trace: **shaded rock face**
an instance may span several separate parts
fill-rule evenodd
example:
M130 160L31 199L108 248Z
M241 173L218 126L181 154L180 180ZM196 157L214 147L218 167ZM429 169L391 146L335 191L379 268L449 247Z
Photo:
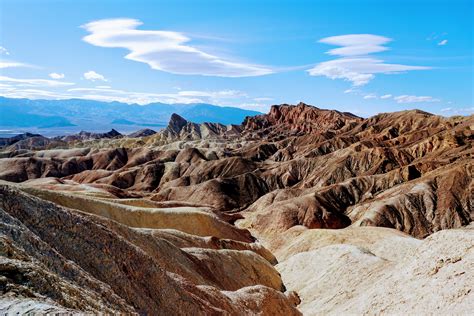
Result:
M188 123L185 119L177 114L173 113L170 118L169 124L168 125L168 129L173 132L177 134L181 131L184 126Z
M19 141L27 139L33 137L37 137L42 135L30 133L24 133L12 137L2 138L0 138L0 146L8 146L13 144Z
M112 129L108 132L104 133L96 133L84 131L79 132L78 134L74 134L72 135L55 137L54 139L63 141L68 142L86 140L96 139L107 138L115 138L122 137L123 135L114 129Z
M132 133L126 136L133 138L136 138L150 136L156 134L156 131L155 131L151 129L145 128Z
M38 134L28 133L29 132L21 134L8 138L0 138L0 147L8 151L34 150L46 149L51 148L62 148L66 147L66 143L60 140L51 139Z
M222 138L224 139L237 136L240 132L240 127L235 125L225 125L217 123L204 123L198 124L191 122L189 122L185 119L177 114L172 114L168 126L162 131L158 137L158 139L166 142L181 140L216 139Z
M8 294L18 300L10 309L44 303L44 309L101 310L157 313L163 304L180 304L179 296L187 302L180 311L169 307L168 313L187 313L194 306L197 313L264 314L293 314L299 298L283 289L297 290L302 300L301 310L310 313L349 313L354 305L356 313L403 312L404 294L385 304L390 288L373 286L374 280L388 278L399 293L404 293L404 279L390 273L391 269L411 275L424 285L431 279L417 274L426 265L444 258L423 254L425 250L414 249L421 242L417 238L431 238L444 230L468 226L474 218L474 117L446 118L415 110L381 114L365 119L349 114L299 104L273 106L269 114L249 117L239 127L212 123L194 124L175 114L166 129L150 136L77 141L78 148L45 150L11 150L3 152L0 159L0 179L19 183L20 192L5 188L3 210L17 222L12 231L19 231L24 226L40 240L86 272L90 283L81 283L46 263L37 252L33 253L11 233L4 241L24 251L31 271L44 271L67 291L88 291L67 303L59 297L60 288L53 289L45 302L38 278L31 280L33 296L20 295L20 278L10 277L8 282L17 290ZM411 312L447 310L450 304L460 304L459 312L469 310L468 287L452 285L462 298L453 300L446 298L420 299L426 292L418 291L406 310ZM345 270L350 271L353 264L362 278L346 275L342 281L352 292L367 291L371 296L357 295L349 305L333 291L316 305L311 302L331 286L318 279ZM74 249L77 239L102 245L107 251L99 256L122 281L97 268L98 261L77 257L76 250L93 255L98 249L82 243ZM471 238L462 230L457 236L451 235L439 251L445 254L451 243L467 244ZM38 216L48 219L44 225L63 227L65 233L53 230L55 236L64 236L65 244L58 244L42 224L33 219ZM306 277L305 263L315 269L313 261L322 266L315 278ZM97 234L89 237L72 225L77 222ZM470 258L470 250L461 245L456 251L460 257ZM371 267L377 272L372 281L356 286L366 277L370 279ZM154 299L159 287L165 289L166 296ZM7 270L24 265L8 261ZM273 266L278 261L284 284ZM455 280L453 269L442 280ZM11 200L20 201L21 208L12 206ZM98 296L97 304L87 303ZM322 245L334 247L321 251ZM366 301L374 303L373 311Z

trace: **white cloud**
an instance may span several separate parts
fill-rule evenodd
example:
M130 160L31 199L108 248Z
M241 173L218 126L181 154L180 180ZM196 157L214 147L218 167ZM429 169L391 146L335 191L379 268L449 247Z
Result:
M357 94L362 91L360 91L360 90L353 87L350 88L345 90L344 93L344 94L355 93L353 94Z
M42 79L23 79L13 78L5 76L0 76L0 82L6 82L15 84L15 86L23 87L32 86L58 87L74 85L74 83L54 80Z
M436 45L440 46L443 46L447 44L448 42L449 41L445 39L441 41Z
M0 47L0 55L10 55L9 51L5 48L1 46Z
M107 88L72 88L67 91L73 93L78 93L80 98L89 99L108 102L115 101L132 104L130 103L145 104L157 102L168 103L205 103L204 99L191 96L181 96L177 94L138 92Z
M179 32L154 30L137 30L136 28L142 24L140 20L124 18L125 19L112 19L98 20L81 26L91 33L82 39L86 42L99 47L120 48L128 49L130 53L124 57L134 61L146 63L153 69L176 74L233 77L259 76L275 72L269 67L228 60L202 51L188 44L191 39Z
M352 59L337 59L335 60L321 63L316 66L308 71L310 75L315 76L325 76L331 79L343 79L351 82L355 86L361 86L366 84L375 77L374 75L369 73L359 73L350 69L350 63L354 61L353 65L357 66L357 62Z
M470 106L472 107L455 107L457 108L452 107L444 108L439 111L442 113L444 114L442 115L470 115L474 114L474 107Z
M50 79L51 78L54 79L62 79L66 76L64 74L60 73L53 73L55 72L49 74Z
M0 69L6 68L21 67L31 67L33 66L24 63L13 61L4 60L0 60Z
M179 91L178 94L180 96L191 96L199 97L220 98L229 98L242 97L246 96L246 94L240 91L232 90L224 90L220 91L210 91L212 92L206 91Z
M100 86L96 86L96 88L101 89L110 89L111 87L112 86L102 85L98 85Z
M106 88L97 88L72 88L67 91L71 93L79 93L81 98L98 100L103 101L117 101L127 103L132 103L145 104L157 102L170 103L172 104L177 103L189 104L190 103L208 103L217 104L217 105L232 99L236 99L247 96L244 92L233 90L209 91L179 91L176 93L158 93L136 92Z
M252 99L257 102L271 101L275 99L268 97L259 97Z
M71 88L66 91L71 92L100 92L102 91L108 93L123 93L123 94L127 93L126 91L122 90L106 88L101 88L98 87L94 88Z
M348 35L334 36L321 39L319 42L322 43L338 46L341 46L341 48L331 49L327 53L331 55L348 56L359 56L385 51L389 48L381 46L393 40L386 37L376 35L368 34L350 34Z
M257 112L268 113L269 111L271 106L270 104L258 103L242 103L234 106L248 110L259 111Z
M307 72L313 76L324 76L331 79L340 79L351 82L353 86L361 86L365 85L375 78L375 74L392 74L414 70L421 70L430 69L430 67L395 64L387 63L383 60L370 57L368 54L384 51L389 48L382 46L392 40L386 37L369 34L353 34L330 37L321 39L320 42L334 45L343 46L340 48L329 50L327 53L331 55L339 55L341 58L319 63Z
M392 95L390 94L387 94L383 95L379 98L382 99L388 99L392 97Z
M84 73L83 76L85 79L95 82L93 81L98 81L98 80L107 82L108 80L102 75L94 71L90 70L90 71Z
M34 68L34 66L24 63L10 60L0 59L0 69L6 68L21 67L27 67ZM9 56L10 54L10 52L5 48L1 46L0 47L0 55Z
M66 94L59 92L50 91L38 89L10 89L6 90L0 88L1 95L5 97L16 98L40 99L68 99L74 97L73 95Z
M398 103L415 103L434 102L438 102L441 100L432 97L430 96L421 96L405 95L402 95L394 97L394 100Z
M458 109L458 113L474 114L474 107L471 107L467 108L462 108Z
M430 34L431 35L427 37L426 40L430 41L434 40L439 39L449 34L446 32L438 33L434 32Z
M365 99L375 99L378 97L374 94L369 94L367 95L366 95L362 98Z

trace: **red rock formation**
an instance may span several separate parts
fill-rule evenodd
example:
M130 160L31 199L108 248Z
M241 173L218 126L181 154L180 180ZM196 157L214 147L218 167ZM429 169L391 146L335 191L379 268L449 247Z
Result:
M258 131L270 129L275 134L275 130L284 135L288 133L300 134L305 133L319 133L331 130L339 130L344 127L361 121L362 119L350 113L345 112L343 113L337 111L320 109L300 102L298 105L273 105L269 113L252 117L247 117L242 125L245 131Z

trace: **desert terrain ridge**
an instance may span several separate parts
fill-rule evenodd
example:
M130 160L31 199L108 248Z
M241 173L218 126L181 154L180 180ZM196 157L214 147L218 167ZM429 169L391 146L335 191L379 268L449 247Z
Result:
M268 114L247 117L240 125L190 122L175 113L171 116L168 126L159 132L141 131L130 136L86 133L60 138L48 138L33 134L0 141L0 254L0 312L9 314L35 312L207 315L471 314L474 309L474 148L474 116L443 117L417 110L388 113L362 118L350 113L321 109L302 103L295 105L273 105Z

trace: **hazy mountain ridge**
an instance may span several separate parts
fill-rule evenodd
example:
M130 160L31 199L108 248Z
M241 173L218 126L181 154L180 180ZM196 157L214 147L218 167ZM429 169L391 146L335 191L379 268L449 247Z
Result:
M106 102L78 99L56 100L41 100L19 99L0 97L0 128L23 127L35 127L42 128L72 126L77 125L79 129L86 130L99 126L115 124L145 126L165 126L172 113L176 113L195 123L209 122L227 124L240 124L246 116L260 114L259 112L231 107L224 107L208 104L199 103L193 104L177 104L151 103L146 105L130 104L115 102ZM104 131L110 127L104 127Z

